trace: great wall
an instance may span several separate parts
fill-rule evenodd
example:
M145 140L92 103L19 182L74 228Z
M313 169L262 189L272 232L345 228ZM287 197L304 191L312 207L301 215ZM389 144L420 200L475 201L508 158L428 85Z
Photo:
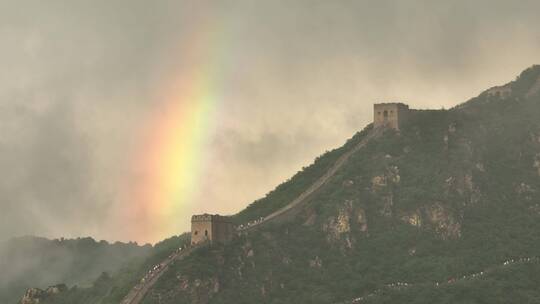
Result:
M306 190L291 202L282 208L259 220L253 225L249 225L239 231L248 231L268 222L309 201L309 197L313 194L329 181L332 176L346 163L350 156L362 148L365 147L370 140L379 136L383 133L381 128L375 128L352 149L344 153L329 169Z
M432 287L438 288L468 280L479 279L496 270L519 264L525 264L540 263L540 257L536 256L534 257L525 257L507 260L499 264L490 267L481 271L451 278L446 281L439 281L419 283L396 282L384 285L384 286L366 294L365 295L351 300L339 302L333 304L350 304L361 303L370 298L376 297L380 295L385 291L390 290L403 290L407 288L423 286L427 288Z
M175 261L180 260L189 255L198 246L191 246L184 248L179 248L159 264L154 266L154 268L150 269L140 281L137 285L134 286L121 302L121 304L129 304L140 303L143 299L146 294L150 289L158 280L168 269L171 264Z
M342 168L349 158L352 155L364 147L372 140L382 135L385 128L392 128L398 130L402 123L406 121L409 109L407 105L400 103L385 103L374 105L374 116L373 127L365 137L354 147L340 156L332 166L307 189L285 206L277 210L266 216L247 224L241 225L235 229L237 233L247 233L271 221L286 215L289 211L304 205L309 202L309 198L332 178L340 168ZM192 240L191 245L182 251L171 254L167 259L157 265L157 269L152 269L150 277L141 279L141 282L132 288L122 301L121 304L139 304L144 298L147 293L174 261L182 259L190 254L198 247L202 246L210 241L224 241L229 239L228 231L230 231L228 223L224 222L224 218L218 215L203 214L192 216ZM224 228L228 233L223 233ZM214 240L213 236L218 236ZM219 222L219 226L215 225Z

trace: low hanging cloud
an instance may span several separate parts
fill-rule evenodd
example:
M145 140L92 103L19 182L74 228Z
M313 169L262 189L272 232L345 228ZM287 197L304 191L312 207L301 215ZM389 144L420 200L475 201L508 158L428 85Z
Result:
M540 21L537 17L540 5L537 1L522 1L519 6L509 1L457 1L447 2L417 1L222 1L215 3L196 1L95 1L84 3L69 1L8 1L0 3L0 166L0 240L27 233L51 237L90 235L97 238L148 241L119 229L118 206L127 206L119 192L135 173L125 158L139 148L147 115L160 105L159 91L173 74L189 41L187 34L202 26L199 16L212 21L212 29L222 38L213 46L219 51L219 67L222 89L214 128L208 149L208 162L202 176L201 189L191 204L191 212L234 213L268 191L325 151L338 146L370 122L372 102L398 100L419 108L447 108L478 94L483 89L512 80L521 70L540 61ZM172 225L176 234L188 229L190 220L188 215Z

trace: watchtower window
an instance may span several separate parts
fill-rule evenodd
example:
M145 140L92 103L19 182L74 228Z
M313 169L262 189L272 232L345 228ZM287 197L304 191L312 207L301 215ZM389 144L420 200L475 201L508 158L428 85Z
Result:
M205 230L205 236L208 236L208 230Z
M195 230L194 235L197 235L198 233L198 231L196 231Z
M388 112L386 109L383 113L384 120L385 119L389 118L388 117Z

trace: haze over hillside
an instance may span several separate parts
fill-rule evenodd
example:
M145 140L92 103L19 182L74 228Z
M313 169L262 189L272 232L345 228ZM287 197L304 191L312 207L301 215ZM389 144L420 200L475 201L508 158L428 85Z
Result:
M314 163L238 214L235 220L244 222L263 217L283 207L324 175L349 151L353 151L344 164L302 204L274 221L239 234L228 244L213 243L198 247L177 259L171 259L177 247L190 241L185 239L172 239L163 243L162 250L137 271L123 273L89 289L72 289L46 299L45 303L118 303L137 282L152 261L166 261L167 267L139 303L394 303L401 302L428 303L534 303L540 296L537 286L540 281L540 220L540 66L536 65L524 71L513 82L486 90L478 96L449 110L413 110L407 122L397 130L369 125L339 148L323 154Z
M321 0L267 1L236 0L214 1L185 0L177 1L115 0L75 1L3 0L0 4L0 132L0 240L23 235L37 235L52 238L89 236L110 241L154 242L189 229L190 214L208 212L232 215L296 172L325 150L338 146L370 122L373 102L405 100L414 108L431 109L449 108L484 89L504 82L540 57L540 2L496 0L416 1L325 1Z
M297 304L408 303L477 304L540 303L540 65L540 0L373 1L277 0L100 0L84 1L0 0L0 304Z
M127 244L118 242L111 244L104 241L98 242L90 238L48 240L43 238L33 237L22 237L12 239L1 244L0 249L0 267L1 271L0 280L0 303L16 303L28 287L38 287L43 288L60 283L85 287L91 286L93 282L102 272L115 273L126 264L135 260L143 260L151 254L151 245L139 246L133 243Z

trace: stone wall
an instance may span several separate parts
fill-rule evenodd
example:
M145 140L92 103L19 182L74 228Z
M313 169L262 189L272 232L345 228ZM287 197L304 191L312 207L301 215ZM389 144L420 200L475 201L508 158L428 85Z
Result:
M233 224L227 220L225 221L219 220L213 222L213 230L212 234L213 238L212 239L213 241L222 242L227 242L231 240L235 232L235 228Z
M200 220L194 221L192 218L191 233L191 243L194 244L200 243L212 239L212 224L211 220L205 221Z
M230 221L228 217L217 215L204 214L200 215L192 215L191 238L191 243L195 244L207 241L218 242L226 242L232 239L235 229L234 225Z
M409 111L408 105L401 103L381 103L377 104L374 104L374 126L379 127L383 126L399 130L401 126L405 123L408 117Z

